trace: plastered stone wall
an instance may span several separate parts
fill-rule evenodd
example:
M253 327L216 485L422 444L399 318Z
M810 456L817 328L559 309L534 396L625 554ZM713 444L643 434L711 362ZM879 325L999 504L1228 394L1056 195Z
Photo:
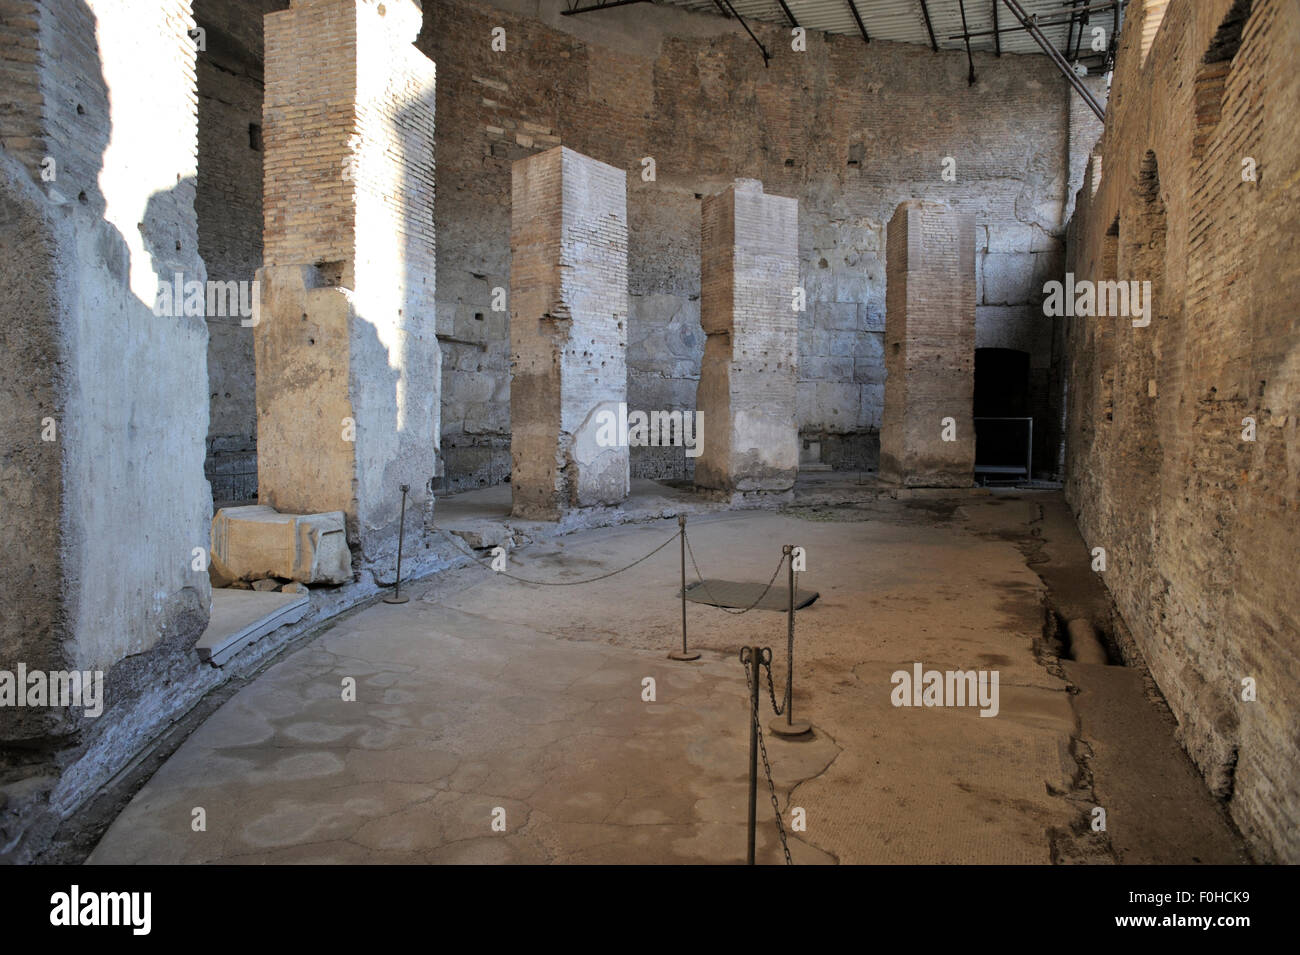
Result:
M888 225L888 282L885 342L887 376L881 443L880 478L904 485L964 487L973 484L975 446L972 407L974 386L975 314L975 225L972 217L937 203L914 200L902 203Z
M1163 18L1144 58L1141 31L1127 32L1121 43L1105 133L1098 147L1099 182L1080 191L1072 224L1070 268L1078 278L1151 281L1154 300L1149 327L1134 327L1128 318L1077 317L1069 321L1070 387L1067 492L1089 547L1105 547L1108 567L1101 577L1115 599L1129 651L1142 654L1175 715L1184 746L1261 858L1300 862L1300 667L1294 569L1300 561L1300 436L1296 415L1300 382L1300 333L1294 304L1300 295L1300 213L1293 196L1300 169L1294 134L1300 91L1293 60L1300 40L1300 7L1293 3L1255 0L1244 22L1230 0L1154 5ZM1241 700L1246 678L1256 681L1257 701ZM1244 418L1255 419L1255 441L1243 440ZM1256 181L1243 180L1245 159L1255 162ZM1133 4L1130 22L1144 13Z
M799 313L795 308L794 290L798 283L798 205L795 199L764 195L762 182L740 179L718 194L704 198L702 214L702 288L701 319L706 338L696 407L702 415L703 440L694 475L696 486L726 493L781 492L793 488L799 457L796 405Z
M266 16L264 266L261 277L264 313L254 332L257 373L259 501L291 514L344 510L355 558L381 580L392 580L403 483L409 486L408 510L428 513L437 465L440 361L434 326L434 64L412 47L422 14L411 0L374 4L361 0L297 0L289 9Z
M207 623L211 597L206 571L193 565L207 547L212 498L203 471L207 410L205 362L207 334L202 317L154 314L160 279L205 280L193 209L196 143L195 49L187 33L193 24L186 0L164 0L146 5L119 0L52 0L6 6L0 37L0 66L6 77L5 107L0 112L0 303L6 359L0 382L8 410L0 434L0 523L7 543L0 561L0 668L104 671L104 713L94 720L77 709L0 708L0 784L17 783L0 818L4 851L17 859L133 755L134 730L124 729L173 656L188 651ZM117 759L80 759L91 741L114 735L121 747Z
M58 580L59 611L36 611L52 651L73 665L108 669L124 655L144 651L184 617L206 617L208 588L204 575L190 571L191 548L206 545L210 505L202 472L202 433L207 426L202 384L206 335L201 319L153 315L159 279L177 272L202 281L193 207L195 148L194 48L186 33L192 25L186 2L157 3L143 19L126 2L62 0L41 5L8 22L0 56L20 61L22 82L5 122L7 229L37 245L23 250L5 284L32 307L15 331L30 365L9 367L13 389L29 389L34 420L9 424L11 439L34 466L11 472L13 504L60 495L55 526L23 507L4 507L14 539L30 538L31 557L6 578L6 585L37 573ZM153 137L160 123L173 132L163 142L141 151L137 142ZM57 422L57 440L41 442L41 419L49 415Z
M626 398L627 264L626 173L561 146L514 163L512 190L511 346L512 350L511 436L513 513L520 517L554 520L571 508L619 503L629 492L628 446L610 441L609 420L618 418Z

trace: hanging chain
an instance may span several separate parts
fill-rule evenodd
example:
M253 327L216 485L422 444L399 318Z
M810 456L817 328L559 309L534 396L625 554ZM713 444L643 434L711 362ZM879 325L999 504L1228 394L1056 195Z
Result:
M752 695L751 717L756 734L779 836L786 865L793 865L777 797L775 790L769 758L766 750L757 701ZM748 680L757 678L757 674L751 674L749 661L742 659ZM760 660L754 665L767 667L769 687L772 683L770 663L764 663Z
M690 557L693 568L700 585L715 606L728 614L741 615L755 608L763 599L771 589L779 572L785 561L784 553L781 559L763 590L753 603L746 607L738 610L722 606L710 590L698 567L689 538L684 529L682 533L685 538L687 551Z
M520 577L504 571L492 571L497 575L523 583L542 586L572 586L593 583L620 574L643 562L656 554L678 538L678 533L674 533L672 536L648 553L629 564L612 571L590 578L568 581L545 581ZM439 526L432 524L433 529L439 533L464 554L482 566L492 569L490 563L471 551L465 549L457 539Z
M781 716L785 714L784 706L778 704L775 697L773 676L771 666L767 665L767 682L771 703L776 716ZM782 698L785 699L784 693Z
M770 662L767 666L767 682L771 704L776 716L782 716L790 705L791 689L792 683L790 678L788 677L782 699L783 703L778 705L774 689L774 679ZM794 583L791 592L797 595L797 588L798 570L793 570L792 576ZM791 642L793 642L793 633L794 621L793 616L790 622L791 632ZM793 561L793 552L789 557Z

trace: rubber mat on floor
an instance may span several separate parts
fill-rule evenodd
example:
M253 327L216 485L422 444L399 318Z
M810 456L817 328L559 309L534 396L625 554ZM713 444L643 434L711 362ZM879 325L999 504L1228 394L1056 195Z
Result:
M755 603L764 589L764 584L708 579L689 584L686 589L686 599L691 602L736 609L746 608ZM779 611L788 611L788 587L773 586L762 598L755 609ZM818 592L796 588L795 609L803 609L820 597Z

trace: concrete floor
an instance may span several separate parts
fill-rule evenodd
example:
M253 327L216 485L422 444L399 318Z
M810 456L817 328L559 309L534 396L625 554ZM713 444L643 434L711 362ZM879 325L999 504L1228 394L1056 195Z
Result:
M116 818L90 862L389 862L732 863L744 860L749 702L737 648L748 642L773 647L777 680L784 678L785 616L759 610L738 617L708 606L686 605L691 645L705 652L699 663L673 663L664 654L681 641L677 542L624 574L580 586L542 587L518 583L474 565L413 585L408 605L374 605L337 620L243 688L194 732ZM812 741L766 740L786 826L793 806L806 810L807 831L790 834L794 863L1245 862L1239 841L1173 739L1174 725L1138 670L1057 661L1043 640L1044 603L1070 615L1104 616L1106 602L1058 492L1018 491L804 506L691 517L690 537L704 576L767 582L787 541L808 550L800 586L819 590L822 598L798 615L795 712L817 726ZM586 579L625 565L677 532L672 519L579 532L512 552L511 573L554 581ZM990 720L971 708L894 708L889 675L918 661L932 669L998 669L1001 713ZM781 862L770 799L759 792L759 862ZM442 511L447 519L490 519L493 507L465 499ZM1107 809L1107 833L1087 826L1096 805ZM655 702L642 701L644 677L656 680ZM356 680L356 702L341 699L347 677ZM206 831L193 831L198 806L206 815ZM492 829L497 809L504 810L505 831Z

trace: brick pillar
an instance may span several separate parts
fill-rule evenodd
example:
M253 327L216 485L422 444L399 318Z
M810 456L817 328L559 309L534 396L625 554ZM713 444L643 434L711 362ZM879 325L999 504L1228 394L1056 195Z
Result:
M887 376L881 434L880 477L888 482L917 486L967 487L973 483L975 440L972 414L974 381L975 295L974 218L936 203L910 199L899 206L888 226L885 352Z
M792 307L793 288L798 285L798 205L795 199L764 195L760 181L740 179L721 193L703 199L701 258L702 291L701 320L706 339L696 406L702 416L703 448L695 467L695 485L731 496L753 492L791 492L799 466L796 408L798 314Z
M439 439L440 356L435 334L433 176L435 66L412 46L421 25L420 8L411 0L294 0L290 9L267 15L264 120L264 257L261 318L256 330L259 500L284 512L344 511L352 552L382 580L392 580L402 485L408 484L407 533L419 533L421 510L427 510Z
M615 504L625 499L629 490L629 455L627 445L612 445L601 436L627 397L626 351L628 310L626 172L560 146L515 162L512 171L511 274L511 436L513 513L524 518L554 520L569 508Z

